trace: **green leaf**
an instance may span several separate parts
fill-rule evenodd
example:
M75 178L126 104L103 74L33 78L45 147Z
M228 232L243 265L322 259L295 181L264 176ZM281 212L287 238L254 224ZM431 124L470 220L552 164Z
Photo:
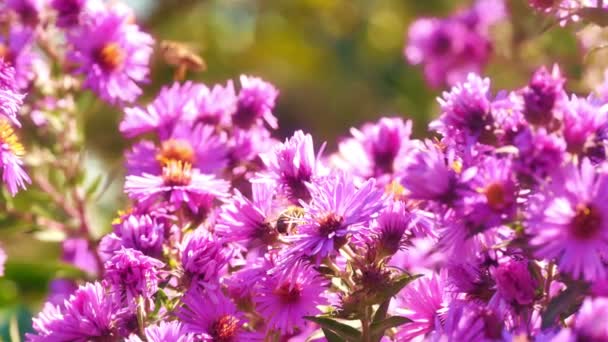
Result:
M386 314L390 303L390 299L385 301L378 307L378 308L375 313L372 321L372 325L383 320L386 318Z
M403 288L416 279L420 278L423 275L415 275L405 274L398 277L392 281L390 285L385 288L381 293L381 302L388 300L398 294Z
M542 329L548 328L554 324L558 318L566 318L576 310L580 306L581 302L584 297L586 290L583 286L577 286L573 284L550 301L546 309L542 315Z
M371 335L380 337L384 335L385 330L400 326L401 325L412 322L413 321L405 317L397 316L392 316L381 321L372 323L370 327Z
M322 330L324 335L328 342L342 342L343 340L336 334L331 331L331 330L323 328Z
M324 330L328 330L332 333L338 336L343 341L351 341L355 342L360 340L361 334L358 330L351 326L338 321L328 317L318 316L305 316L304 318L315 323L319 324Z
M604 27L608 26L608 12L604 8L592 7L585 7L580 9L577 13L582 18L587 21L595 24L599 26Z

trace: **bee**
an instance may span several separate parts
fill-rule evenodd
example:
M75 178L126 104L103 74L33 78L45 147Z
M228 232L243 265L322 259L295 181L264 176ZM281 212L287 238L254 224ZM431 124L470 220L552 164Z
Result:
M276 228L279 233L284 234L290 234L295 232L298 223L304 215L304 209L300 207L296 206L289 206L287 209L280 213L278 218L276 222Z
M208 68L203 58L196 53L194 48L185 43L175 41L165 40L160 42L160 47L163 58L167 64L177 67L175 74L175 80L183 80L188 70L196 72L204 71Z

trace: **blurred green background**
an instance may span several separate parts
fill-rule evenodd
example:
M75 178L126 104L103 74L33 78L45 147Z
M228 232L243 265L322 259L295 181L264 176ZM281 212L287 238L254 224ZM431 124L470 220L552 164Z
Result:
M384 115L398 115L415 120L415 137L424 136L428 121L436 112L435 98L441 92L426 87L420 67L407 65L402 53L408 25L419 16L446 16L457 8L467 6L471 1L439 0L258 0L174 0L170 1L133 0L125 2L137 9L139 23L159 41L167 39L184 42L196 48L207 63L208 71L189 75L191 79L211 84L237 78L241 74L257 75L276 85L281 92L275 113L281 125L276 137L285 138L298 128L313 133L317 146L327 140L330 151L334 149L338 138L347 134L349 128ZM498 25L493 33L496 40L496 56L487 69L495 89L518 87L526 83L531 70L542 64L560 62L568 75L574 79L570 84L575 89L585 89L575 81L581 78L580 52L574 35L563 29L555 28L543 33L544 19L531 13L524 0L509 0L513 21ZM48 280L57 273L53 265L40 264L40 260L56 260L60 252L59 243L35 241L28 233L9 234L17 227L1 227L2 243L10 257L6 277L0 279L0 326L4 339L8 339L8 318L18 311L22 326L26 326L31 312L37 312L45 295ZM91 102L91 97L84 96L83 102L87 156L84 165L92 176L103 175L111 186L97 202L91 213L96 230L101 234L109 230L111 217L125 203L121 191L123 178L121 173L122 153L131 143L121 137L117 129L122 114L100 102ZM172 82L173 71L156 53L152 68L152 81L141 100L144 104L153 97L162 85Z

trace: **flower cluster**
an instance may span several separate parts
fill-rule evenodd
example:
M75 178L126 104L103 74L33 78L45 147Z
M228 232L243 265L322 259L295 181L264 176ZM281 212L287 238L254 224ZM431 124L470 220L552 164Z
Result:
M438 88L445 85L453 85L463 80L469 72L480 73L491 57L493 46L489 33L490 27L507 15L503 0L479 0L470 8L456 13L446 18L420 18L413 22L409 28L407 45L404 50L408 62L415 65L422 64L424 68L424 74L427 81L431 86Z
M427 77L434 85L455 84L438 98L440 114L429 126L436 139L413 139L411 121L389 116L351 129L332 153L300 129L282 141L272 138L279 123L274 111L280 91L262 78L248 76L214 85L182 80L163 86L148 103L138 100L148 76L153 39L135 23L132 11L120 3L76 0L10 1L6 4L16 29L31 30L28 40L10 32L9 44L0 43L0 166L4 182L13 195L30 180L22 167L23 148L14 135L26 91L42 98L31 107L72 111L71 96L86 89L124 113L118 129L132 144L125 153L124 195L131 201L112 223L112 231L97 241L90 230L82 195L76 190L60 206L71 222L34 221L65 233L62 261L80 269L89 282L60 278L51 282L49 300L35 319L27 341L284 341L288 340L401 341L606 340L608 331L601 320L608 312L608 102L601 98L568 94L559 67L537 69L528 83L515 90L492 91L491 80L477 75L491 53L488 27L505 15L502 0L479 0L472 8L444 20L422 19L414 24L406 53L412 63L424 63ZM50 42L38 36L51 26L61 35L59 45L49 45L43 58L31 46ZM46 56L66 75L58 82L42 79ZM63 199L45 179L37 184L57 202ZM31 124L53 126L32 112ZM50 88L65 84L61 91L40 90L40 81ZM48 93L66 95L63 101L49 99ZM6 257L0 249L0 267Z

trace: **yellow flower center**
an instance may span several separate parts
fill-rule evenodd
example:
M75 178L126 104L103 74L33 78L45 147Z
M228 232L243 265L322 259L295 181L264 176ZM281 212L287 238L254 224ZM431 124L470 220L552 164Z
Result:
M25 154L25 150L23 146L20 142L13 129L9 122L5 119L0 119L0 143L9 149L15 156L21 157Z
M192 166L190 163L179 161L174 160L170 160L167 164L163 169L162 177L166 185L186 185L190 184L192 177Z

